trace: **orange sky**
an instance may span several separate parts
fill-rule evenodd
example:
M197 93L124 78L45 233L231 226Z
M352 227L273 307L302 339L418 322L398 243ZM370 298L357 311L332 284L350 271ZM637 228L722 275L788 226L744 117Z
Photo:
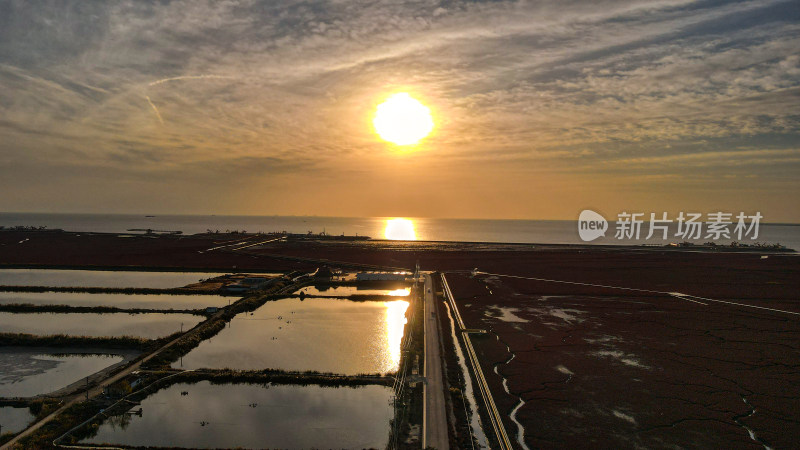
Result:
M753 2L718 5L680 2L616 2L537 5L510 2L451 5L328 3L112 3L61 2L49 5L7 2L0 5L0 16L6 17L0 39L0 211L254 214L572 219L585 207L613 215L621 211L761 211L767 222L800 222L800 101L800 65L796 10L790 2ZM436 124L433 133L410 151L400 151L375 135L371 123L376 104L395 92L408 92L430 107Z

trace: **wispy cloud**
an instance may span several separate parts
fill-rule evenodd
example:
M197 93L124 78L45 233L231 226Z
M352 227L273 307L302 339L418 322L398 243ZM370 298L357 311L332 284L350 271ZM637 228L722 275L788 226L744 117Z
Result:
M156 116L161 124L163 125L164 123L163 119L158 109L154 103L152 101L149 96L145 96L146 99L152 108L155 113Z
M27 167L100 167L132 174L192 171L205 164L217 167L217 175L248 170L240 161L282 161L255 165L263 176L289 176L303 185L308 168L327 168L330 175L358 170L387 175L399 162L368 127L373 106L392 91L409 90L432 107L437 128L422 148L432 166L467 171L476 164L507 192L515 192L531 173L546 170L553 174L624 173L643 179L665 172L677 173L692 165L727 176L734 165L713 162L727 153L762 177L786 177L787 170L800 170L795 151L800 138L800 14L793 1L758 0L737 2L685 1L516 2L384 1L354 2L305 1L257 2L232 0L223 2L2 2L0 14L0 158ZM406 162L408 171L423 171L423 163ZM551 178L553 192L568 179ZM352 176L340 175L343 186L354 182ZM195 178L210 177L207 171L198 170Z
M207 74L205 75L191 75L181 76L166 78L154 81L148 84L150 86L155 86L161 84L175 81L190 80L215 79L231 79L232 77Z

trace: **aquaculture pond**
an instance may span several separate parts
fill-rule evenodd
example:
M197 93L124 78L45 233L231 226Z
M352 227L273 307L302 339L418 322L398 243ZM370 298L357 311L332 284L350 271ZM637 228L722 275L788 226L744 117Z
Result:
M194 384L175 384L146 398L127 414L113 417L102 423L93 436L83 439L83 443L103 443L134 446L176 446L196 448L386 448L393 412L391 402L393 390L382 386L342 387L336 388L318 386L229 384L214 385L206 381Z
M188 330L204 319L204 316L179 313L174 314L152 313L133 314L122 313L19 313L0 312L0 330L5 333L23 333L37 335L53 335L60 334L99 337L111 336L115 337L128 336L154 339L166 336L180 331L183 323L183 331Z
M405 313L409 305L406 301L367 301L359 302L341 299L309 298L302 301L295 297L268 302L252 313L243 313L235 316L219 334L205 341L172 366L178 368L228 368L245 370L274 369L329 372L344 374L385 373L396 371L400 358L400 346L406 321Z
M123 356L114 354L89 353L86 349L75 353L62 353L67 349L32 349L16 347L0 348L0 397L29 397L56 391L112 365L123 361Z
M307 286L296 292L298 294L302 292L309 295L341 296L360 295L386 295L402 297L410 295L410 288L386 289L362 288L355 286L337 286L327 287Z
M34 417L30 412L29 408L25 407L0 406L0 435L7 433L16 433L24 429L33 421Z
M0 292L0 305L11 304L56 305L80 306L85 307L104 306L128 309L132 308L153 309L203 309L210 306L217 307L225 306L238 298L213 295L179 295L157 294L132 295L126 294L109 294L105 293L97 294L62 292Z
M129 271L70 270L50 269L0 269L0 285L63 287L96 287L119 288L174 288L196 283L200 280L224 275L224 273L200 272L163 272Z

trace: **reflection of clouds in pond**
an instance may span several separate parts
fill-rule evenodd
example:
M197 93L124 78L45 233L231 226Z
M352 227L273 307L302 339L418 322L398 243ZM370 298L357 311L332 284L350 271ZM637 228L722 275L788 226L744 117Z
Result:
M4 354L0 355L0 385L12 383L16 383L22 381L25 377L50 370L61 364L58 359L47 358L45 355L13 354Z
M252 313L240 314L229 322L230 326L204 342L174 363L172 367L188 369L213 368L228 368L240 370L253 370L274 369L329 372L340 374L386 373L397 369L406 311L409 303L396 296L394 301L356 301L328 298L288 298L267 302Z
M0 430L3 434L8 433L15 433L20 431L27 427L29 423L33 422L34 417L30 412L29 408L27 407L0 406L0 425L2 425L2 430Z
M106 442L120 445L143 446L170 446L178 444L193 448L229 448L233 447L254 448L386 448L388 432L393 413L390 403L393 393L392 389L382 386L337 387L282 385L234 384L212 384L206 380L191 384L180 383L164 388L142 400L140 406L133 406L133 411L141 407L145 413L102 423L95 436L87 437L83 442ZM184 390L188 395L179 395Z
M48 393L62 388L78 380L123 360L122 356L102 354L80 354L58 355L37 353L30 351L18 351L0 352L0 392L2 396L15 397L25 397Z

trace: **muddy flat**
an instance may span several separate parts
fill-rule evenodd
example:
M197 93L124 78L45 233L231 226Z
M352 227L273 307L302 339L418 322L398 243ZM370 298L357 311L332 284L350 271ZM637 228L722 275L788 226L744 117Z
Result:
M713 448L722 445L740 448L769 446L775 448L789 448L799 432L797 385L800 362L800 323L793 314L704 300L626 292L622 295L545 293L541 282L485 275L452 274L447 277L467 327L489 329L488 336L472 338L499 408L504 411L508 434L531 448L630 447L664 448L669 447ZM771 306L788 302L750 299L747 303Z

